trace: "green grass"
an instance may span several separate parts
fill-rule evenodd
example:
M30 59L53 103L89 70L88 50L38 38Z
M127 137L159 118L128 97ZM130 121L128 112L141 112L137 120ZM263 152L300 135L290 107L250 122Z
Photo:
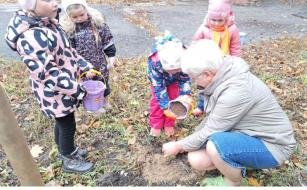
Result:
M56 159L49 159L37 165L43 175L49 166L53 165L55 170L54 177L44 177L45 183L52 181L63 186L73 186L79 184L86 186L98 186L98 178L102 175L109 172L141 172L140 168L133 162L127 162L137 150L127 150L128 147L141 146L153 146L170 141L169 137L163 135L158 138L151 137L148 130L149 124L148 114L151 96L150 84L147 78L147 56L142 56L134 59L120 59L118 65L111 70L110 81L112 91L109 100L114 108L103 116L99 117L88 114L81 105L75 115L78 120L78 125L89 125L92 118L95 122L92 127L81 133L76 133L77 144L83 148L94 147L96 140L101 147L101 150L90 150L91 154L85 160L95 162L95 170L85 175L64 174L61 170L61 162L57 162ZM249 63L252 72L264 82L273 82L279 88L283 90L282 94L274 94L279 103L294 125L296 139L298 144L293 155L298 158L304 169L300 168L295 164L299 163L293 157L289 158L288 163L274 169L264 170L248 171L247 177L256 179L263 186L302 186L298 180L301 173L306 173L307 161L307 146L303 143L307 141L306 120L303 116L306 106L306 64L296 64L307 60L305 39L284 37L270 41L262 42L257 45L243 48L244 55L243 59ZM56 146L53 140L53 131L54 121L42 115L29 88L28 73L24 65L19 61L0 61L0 76L16 116L21 115L17 119L22 126L21 128L30 147L37 144L44 147L44 154L48 155ZM186 135L194 133L194 129L201 121L203 117L190 116L188 119L176 122L175 129L180 132L183 128L188 129ZM15 173L0 175L2 179L1 186L20 186ZM283 67L291 67L295 72L299 65L304 68L304 71L295 75L283 71ZM13 170L6 158L0 162L0 172L4 170ZM197 176L195 185L199 184L204 177L214 177L221 174L209 173L202 176ZM257 57L259 53L270 55L264 58L266 63L259 64ZM193 84L192 96L198 104L198 97L195 83ZM128 141L137 136L136 144L128 145ZM129 126L133 126L134 131L127 135L126 130ZM298 51L293 54L284 54L288 49ZM272 49L271 44L278 44L281 49ZM34 120L24 121L32 114L34 115ZM179 156L168 158L172 162L177 160ZM11 100L12 95L18 96L19 100ZM154 186L153 181L148 181L147 186ZM185 169L190 171L194 170L188 165ZM176 139L182 139L184 135L178 135ZM284 49L280 44L288 44ZM282 60L287 60L282 64L278 64ZM117 160L115 164L111 163Z

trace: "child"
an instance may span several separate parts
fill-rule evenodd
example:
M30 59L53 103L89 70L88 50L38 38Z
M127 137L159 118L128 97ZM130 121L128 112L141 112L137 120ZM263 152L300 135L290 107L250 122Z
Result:
M115 56L116 50L115 46L113 42L113 37L108 26L104 23L104 19L102 15L96 10L92 8L89 8L85 0L63 0L62 3L64 11L67 14L62 16L60 22L63 27L68 34L72 47L76 49L78 53L94 66L94 69L102 73L103 77L96 75L92 80L98 80L106 84L106 89L104 93L104 107L94 113L101 114L105 112L105 109L111 109L112 107L107 101L107 97L110 93L109 80L109 69L112 68L115 62ZM110 65L107 63L105 53L109 58Z
M241 57L242 53L241 48L241 42L238 29L235 24L234 17L230 8L230 0L210 0L209 2L208 13L205 18L203 24L199 28L195 34L193 38L192 45L202 39L207 39L212 40L218 44L221 49L223 54L232 56ZM197 107L193 112L194 115L199 115L203 113L204 107L204 96L199 92L199 103ZM200 90L204 90L198 86L197 88Z
M34 94L42 112L46 116L50 118L55 118L56 122L54 131L55 141L58 146L60 154L63 159L63 171L67 173L87 173L93 169L93 163L85 162L83 157L87 151L78 150L74 143L74 136L76 129L76 125L74 113L82 99L87 98L87 93L85 87L81 84L77 83L78 76L86 71L91 70L93 66L82 58L71 46L65 33L60 27L56 19L58 5L56 0L18 0L23 10L17 11L8 25L5 38L10 48L19 53L30 74L30 82ZM93 77L93 74L87 74L87 77Z
M174 135L174 129L173 127L175 123L176 117L169 112L168 109L169 101L176 99L180 95L190 95L191 91L191 87L190 80L189 76L181 71L181 59L180 57L186 48L182 42L176 39L175 39L166 32L166 38L160 39L153 48L149 57L148 62L148 78L151 84L152 96L150 107L151 113L149 116L150 119L151 133L154 136L158 136L161 134L161 130L165 125L165 134L170 135Z

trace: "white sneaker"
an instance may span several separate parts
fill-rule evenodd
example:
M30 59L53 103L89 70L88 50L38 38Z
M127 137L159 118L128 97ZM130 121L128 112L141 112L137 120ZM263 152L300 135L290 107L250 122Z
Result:
M107 111L103 108L101 108L95 111L93 111L91 112L95 115L101 115L105 113Z
M111 104L107 102L104 102L103 108L107 109L105 110L112 109L113 108Z

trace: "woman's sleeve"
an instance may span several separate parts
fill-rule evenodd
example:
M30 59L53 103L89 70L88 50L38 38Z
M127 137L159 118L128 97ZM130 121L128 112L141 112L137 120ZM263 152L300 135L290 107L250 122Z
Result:
M183 148L186 151L192 151L198 149L207 138L213 134L219 132L223 132L230 131L242 118L251 108L253 104L249 90L243 85L238 85L236 86L228 87L218 98L216 106L204 122L200 124L205 126L193 134L187 137L182 140Z

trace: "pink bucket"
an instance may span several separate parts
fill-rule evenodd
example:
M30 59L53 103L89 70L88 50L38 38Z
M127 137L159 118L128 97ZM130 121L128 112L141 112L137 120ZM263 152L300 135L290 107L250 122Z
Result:
M83 101L84 108L88 111L95 111L103 107L103 103L104 97L105 86L102 82L98 81L86 81L82 83L86 88L88 95L89 96L85 99Z

